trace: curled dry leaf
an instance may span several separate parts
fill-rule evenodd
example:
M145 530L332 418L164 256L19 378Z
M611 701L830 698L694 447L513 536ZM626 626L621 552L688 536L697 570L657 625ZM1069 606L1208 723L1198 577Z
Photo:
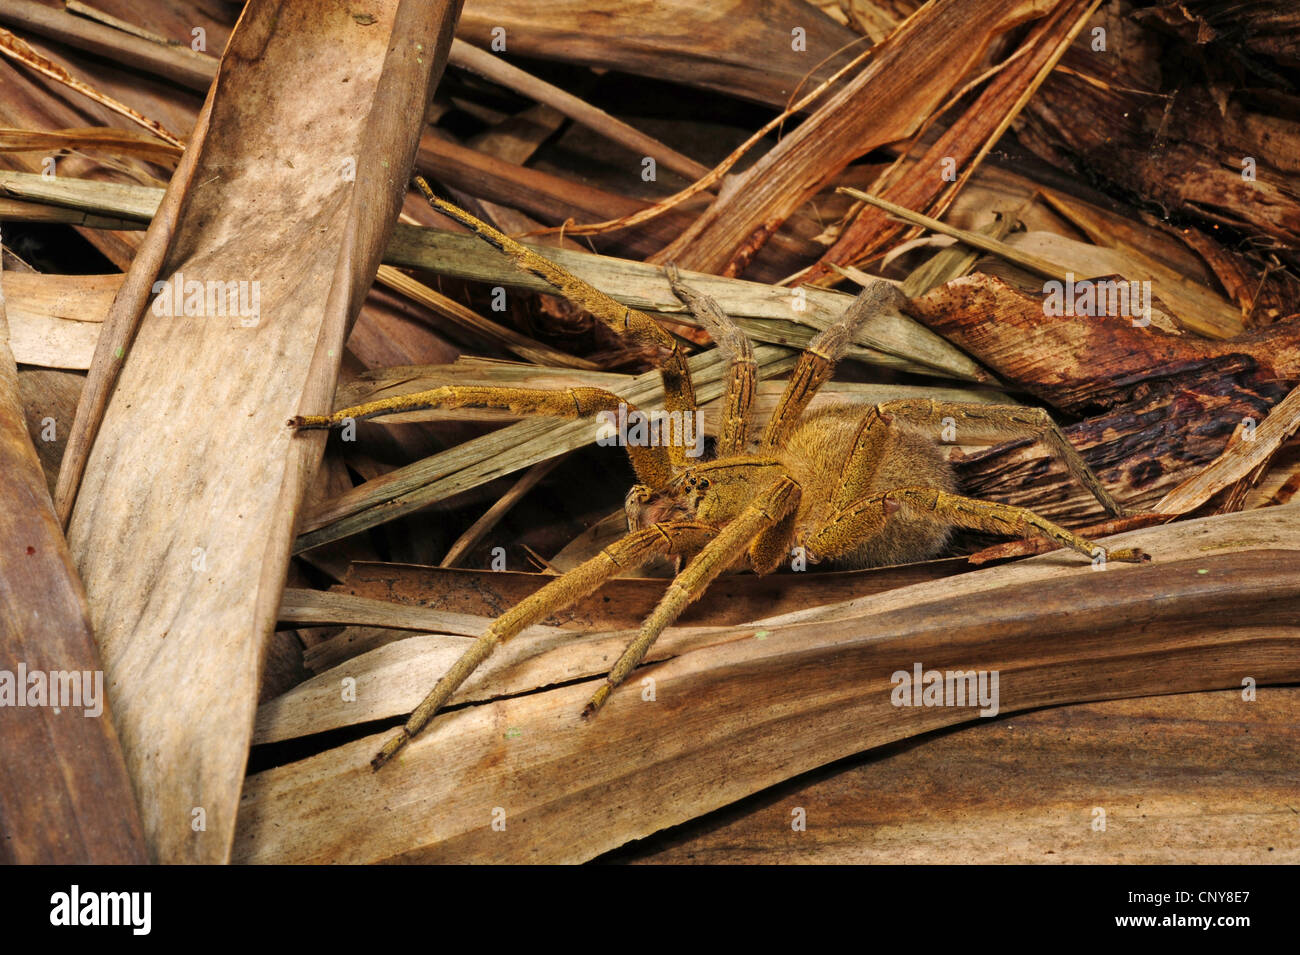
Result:
M422 115L445 60L456 4L400 2L373 5L379 22L363 28L341 8L255 2L246 7L188 148L105 325L62 479L65 505L73 504L68 540L87 588L123 747L142 806L151 853L158 860L218 862L227 858L257 696L261 660L278 608L299 503L322 442L294 438L282 422L300 409L329 405L347 330L374 276L400 205L417 141L407 115ZM239 313L179 319L147 307L155 280L236 283L243 296ZM320 173L355 155L355 178Z

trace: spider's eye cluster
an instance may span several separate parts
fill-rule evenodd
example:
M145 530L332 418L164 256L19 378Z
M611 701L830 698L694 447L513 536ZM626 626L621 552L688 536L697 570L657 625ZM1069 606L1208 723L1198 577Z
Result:
M686 482L687 486L693 488L697 487L701 490L707 490L711 483L705 478L696 479L694 476L689 476Z

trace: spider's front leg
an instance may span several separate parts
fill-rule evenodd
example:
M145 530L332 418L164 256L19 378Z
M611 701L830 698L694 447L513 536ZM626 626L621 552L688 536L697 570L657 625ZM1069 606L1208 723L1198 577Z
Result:
M641 662L659 635L679 617L689 603L701 596L712 581L746 554L756 569L767 570L771 552L785 553L784 542L774 545L767 538L766 532L779 528L788 529L787 517L797 509L801 488L790 476L783 475L756 496L737 517L724 526L672 581L668 591L644 623L637 637L629 645L583 711L583 716L589 716L603 706L612 692Z
M472 673L488 658L498 645L540 620L593 592L608 580L661 554L673 554L700 548L716 532L714 526L701 522L679 522L654 525L630 534L604 549L601 553L552 581L495 620L453 665L412 713L400 731L386 742L371 764L376 771L387 762L428 723Z

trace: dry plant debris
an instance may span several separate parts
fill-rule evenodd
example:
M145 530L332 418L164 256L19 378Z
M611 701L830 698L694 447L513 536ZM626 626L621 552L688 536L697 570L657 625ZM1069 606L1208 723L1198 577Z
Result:
M1257 855L1251 827L1266 829L1274 860L1300 861L1300 838L1267 828L1284 790L1214 762L1213 733L1270 684L1269 716L1255 730L1284 752L1300 735L1300 22L1285 4L1213 0L658 0L654 3L384 0L367 6L8 0L0 7L0 741L0 860L26 862L568 861L679 858L693 843L730 862L810 857L710 812L784 784L806 771L943 727L971 724L932 746L943 773L985 754L1002 714L1070 703L1080 738L1100 746L1108 713L1188 732L1193 764L1240 776L1241 799L1208 805L1226 860ZM905 831L896 857L1014 861L1015 851L981 849L957 800L950 838ZM1174 812L1129 834L1129 860L1202 861ZM1008 845L1027 843L1040 790L984 780ZM1158 795L1177 810L1197 801L1193 770L1171 764ZM844 825L866 842L894 817L848 804ZM1062 859L1115 861L1061 827L1052 830ZM1046 744L1024 758L1044 779L1064 757ZM913 535L890 549L864 544L892 528ZM898 764L872 755L846 775Z

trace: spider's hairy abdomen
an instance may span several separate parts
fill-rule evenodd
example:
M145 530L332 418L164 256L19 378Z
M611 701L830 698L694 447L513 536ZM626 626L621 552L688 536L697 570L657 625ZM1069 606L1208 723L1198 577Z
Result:
M831 500L842 479L843 470L858 430L870 411L862 406L842 405L811 411L791 434L782 457L802 489L795 541L798 545L807 534L828 520L833 510ZM903 487L923 486L956 493L958 487L954 471L932 439L903 427L894 427L887 452L874 462L874 471L867 486L868 496ZM861 568L906 563L934 558L946 544L951 530L947 525L904 510L890 517L883 531L833 561L836 568Z

